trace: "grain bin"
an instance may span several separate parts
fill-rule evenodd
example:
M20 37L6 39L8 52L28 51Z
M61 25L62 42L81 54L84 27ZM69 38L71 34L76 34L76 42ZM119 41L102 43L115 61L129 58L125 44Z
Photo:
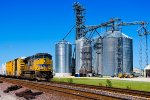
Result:
M122 34L123 38L123 73L129 73L129 74L133 72L133 48L132 43L133 45L132 40L133 39L129 37L124 34Z
M82 76L86 76L89 75L87 76L91 75L92 71L92 50L90 40L86 39L88 38L82 37L80 39L76 40L76 65L75 72L76 76L80 76L78 75Z
M93 68L96 75L102 75L102 71L103 65L102 63L103 59L102 60L103 54L103 46L102 37L101 36L99 37L95 39L94 38L94 42L93 49L94 49L93 54L93 61L94 59L93 64L94 68Z
M62 76L70 76L72 72L71 65L72 50L72 46L68 41L62 40L63 41L58 41L60 42L56 43L55 48L55 76L61 77Z
M118 73L131 73L133 69L133 58L132 54L133 56L132 43L132 39L125 35L119 31L110 31L106 32L106 33L103 38L103 75L106 76L111 76L118 75Z

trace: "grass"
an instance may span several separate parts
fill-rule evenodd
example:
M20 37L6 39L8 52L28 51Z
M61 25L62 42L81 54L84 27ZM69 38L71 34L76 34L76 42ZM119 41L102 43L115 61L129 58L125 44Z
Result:
M145 82L131 81L117 80L110 79L111 83L112 83L112 87L121 88L130 89L135 90L148 91L150 92L150 82ZM69 78L53 78L52 82L53 81L65 82L69 82L71 80L72 83L82 84L93 85L102 86L106 86L107 84L107 79L101 79L103 78L99 79L95 79L81 78L71 78L73 79Z

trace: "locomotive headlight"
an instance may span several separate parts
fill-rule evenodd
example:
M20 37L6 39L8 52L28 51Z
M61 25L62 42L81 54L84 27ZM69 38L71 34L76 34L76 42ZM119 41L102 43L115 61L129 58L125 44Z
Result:
M40 68L41 70L44 69L42 65Z
M46 63L46 59L44 59L44 63Z

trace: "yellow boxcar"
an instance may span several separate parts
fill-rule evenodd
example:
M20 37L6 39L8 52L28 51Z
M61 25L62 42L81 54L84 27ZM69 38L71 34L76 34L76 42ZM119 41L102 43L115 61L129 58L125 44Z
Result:
M24 59L22 58L17 58L17 60L16 64L17 62L16 66L17 64L16 69L16 74L14 74L18 77L20 77L22 72L25 68L25 66Z
M7 76L14 76L14 70L13 61L9 61L7 62L6 63L6 72Z
M52 56L50 54L46 53L39 53L37 54L36 54L32 56L25 58L17 58L13 60L6 63L6 74L11 77L25 78L30 79L44 80L48 80L52 78L53 78L53 67Z
M7 62L6 63L6 73L8 76L15 77L20 77L22 69L23 71L25 67L25 64L22 58L18 58L11 61Z

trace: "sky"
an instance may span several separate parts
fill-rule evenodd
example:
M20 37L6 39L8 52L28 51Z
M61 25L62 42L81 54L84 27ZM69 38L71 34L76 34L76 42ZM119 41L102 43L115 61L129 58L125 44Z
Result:
M75 14L72 6L73 6L74 2L79 2L86 8L86 12L85 16L86 20L85 25L97 25L104 22L108 21L110 18L114 17L121 18L124 22L141 21L146 21L150 22L150 6L149 8L150 0L0 0L0 65L10 60L20 57L26 57L41 52L50 53L55 61L55 44L62 39L75 24ZM139 67L140 69L139 62L139 38L136 30L140 27L138 26L132 26L128 27L123 27L122 32L129 36L133 38L133 52L134 60L133 58L134 67ZM74 45L75 39L75 30L73 30L66 39ZM148 41L150 44L150 37ZM150 64L150 59L149 62ZM149 50L150 51L150 47Z

